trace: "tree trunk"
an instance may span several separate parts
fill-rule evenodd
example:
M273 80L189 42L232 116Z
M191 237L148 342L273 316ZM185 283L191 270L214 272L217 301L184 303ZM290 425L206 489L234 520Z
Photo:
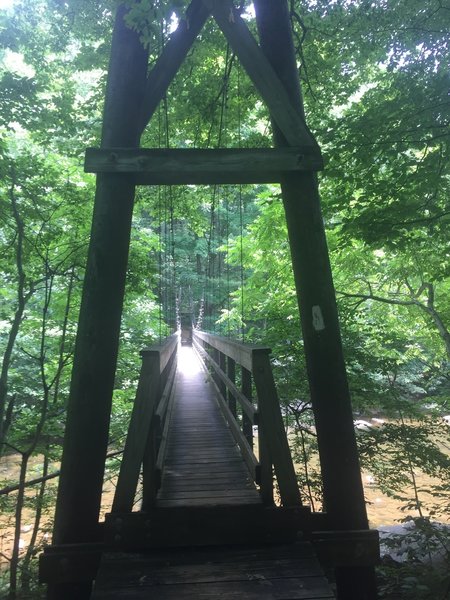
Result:
M25 227L18 208L15 192L16 179L14 168L11 166L11 183L9 193L11 208L16 226L17 232L16 263L18 280L17 285L17 306L8 336L6 347L4 352L0 374L0 457L2 454L6 438L8 422L7 416L8 377L13 351L19 330L22 322L27 301L32 293L25 293L25 285L26 277L23 262L23 247L25 235ZM13 407L10 402L10 407L11 412Z

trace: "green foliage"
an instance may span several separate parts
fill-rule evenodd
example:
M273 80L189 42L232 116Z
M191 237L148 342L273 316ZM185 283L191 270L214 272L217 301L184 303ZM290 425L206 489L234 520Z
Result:
M294 0L290 3L309 127L316 133L326 159L326 171L320 175L324 214L338 298L343 340L354 407L360 414L388 416L391 422L358 436L362 462L374 476L382 490L403 502L405 516L418 508L440 519L448 503L450 469L444 430L435 418L450 411L449 363L450 359L449 162L448 36L450 12L445 1ZM81 0L18 0L10 11L0 11L0 320L0 349L5 359L11 346L7 386L12 408L7 443L22 451L45 452L53 461L59 458L94 191L92 178L80 172L84 147L98 144L110 39L116 3ZM204 328L272 346L276 378L304 496L318 510L321 505L321 484L304 355L283 206L278 186L234 187L175 186L170 189L147 188L139 190L136 203L110 433L111 444L122 445L135 393L140 363L138 350L164 337L176 322L176 301L183 312L202 313ZM268 113L213 20L208 22L143 135L143 145L200 148L270 146ZM184 18L187 0L129 1L128 25L138 31L154 62L176 19ZM449 583L425 564L413 572L410 564L383 566L382 590L386 597L432 598ZM431 543L424 520L416 530L419 547ZM433 486L422 490L414 483L417 472L433 478ZM0 496L5 511L13 511L15 499Z

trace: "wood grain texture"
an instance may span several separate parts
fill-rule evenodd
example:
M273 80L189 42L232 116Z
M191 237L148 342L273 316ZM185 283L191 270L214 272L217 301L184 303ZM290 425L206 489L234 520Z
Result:
M85 171L96 173L120 173L133 175L135 184L146 185L189 184L230 184L273 183L280 182L285 173L320 170L324 165L311 150L302 146L291 148L276 149L272 148L199 149L171 149L137 148L133 149L117 148L103 149L87 148L85 160Z
M253 504L260 504L260 498L229 429L219 409L213 388L191 348L182 346L180 352L173 411L167 439L166 456L161 485L157 498L156 506L181 506Z
M120 553L106 554L103 558L100 573L92 596L93 600L122 598L139 599L167 599L186 600L190 599L261 600L295 600L330 599L334 596L308 543L298 543L287 546L249 547L244 549L234 547L210 549L194 549L142 554L126 554Z

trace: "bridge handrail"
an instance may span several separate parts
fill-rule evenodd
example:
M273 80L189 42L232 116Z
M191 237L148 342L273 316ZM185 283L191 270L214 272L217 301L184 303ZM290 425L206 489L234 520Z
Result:
M164 340L161 344L152 346L141 351L142 362L139 380L123 455L111 512L131 512L142 465L144 470L143 503L149 505L154 501L159 484L160 474L157 470L157 465L162 463L161 455L164 451L166 423L173 391L176 366L176 357L180 334L177 332Z
M265 504L273 504L273 466L278 482L281 500L284 506L301 506L300 494L290 451L270 362L271 349L264 346L253 346L194 329L193 336L194 346L214 373L213 380L224 415L239 446L251 474L260 486L262 499ZM252 425L258 424L259 464L253 453L253 436ZM242 392L235 384L235 365L241 365ZM242 429L237 418L236 401L240 403L242 410ZM253 384L256 390L255 407L252 398L252 390Z

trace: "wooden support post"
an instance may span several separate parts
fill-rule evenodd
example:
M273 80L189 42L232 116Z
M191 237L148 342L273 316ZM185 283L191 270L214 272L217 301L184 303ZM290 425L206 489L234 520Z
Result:
M242 392L247 399L252 403L252 380L250 371L249 371L243 367L241 375L242 379L241 386ZM244 411L243 416L243 432L251 448L253 448L253 424Z
M227 363L227 374L230 380L235 384L236 378L236 364L235 360L228 356ZM236 417L236 400L234 396L230 390L228 390L228 405L233 416Z
M353 417L342 348L335 295L321 210L317 178L313 172L283 177L282 190L290 243L295 281L297 291L311 394L316 423L323 479L326 507L333 529L367 529L368 525L353 423ZM299 114L303 116L303 105L299 84L287 0L254 0L258 28L262 48L284 85ZM376 598L376 588L373 568L360 568L337 572L339 598L366 600ZM275 122L273 126L276 146L289 145Z
M255 351L252 358L253 364L252 371L258 400L259 418L259 437L264 441L262 447L266 456L270 457L270 464L274 466L279 488L281 500L284 506L296 506L301 505L300 494L282 417L279 401L271 368L268 351ZM263 471L263 457L261 456L261 467Z
M227 371L227 357L224 353L220 352L219 353L219 365L222 372L226 373ZM220 391L226 402L227 400L227 388L224 382L220 379L217 382Z
M149 437L155 410L161 394L160 369L160 352L156 350L144 351L140 352L143 359L140 378L123 455L112 508L112 512L130 512L132 509L141 467L144 458L146 480L145 495L151 492L153 484L154 452L153 443Z
M114 174L103 174L98 177L91 236L78 329L55 519L53 543L60 544L98 541L98 521L102 490L114 378L116 365L134 197L134 183L126 176ZM127 28L124 22L125 8L122 4L118 9L112 43L101 147L135 147L139 145L141 103L146 81L148 53L141 44L137 33ZM54 600L65 600L71 597L81 600L88 597L91 585L88 581L85 586L71 592L70 584L50 586L48 596Z

